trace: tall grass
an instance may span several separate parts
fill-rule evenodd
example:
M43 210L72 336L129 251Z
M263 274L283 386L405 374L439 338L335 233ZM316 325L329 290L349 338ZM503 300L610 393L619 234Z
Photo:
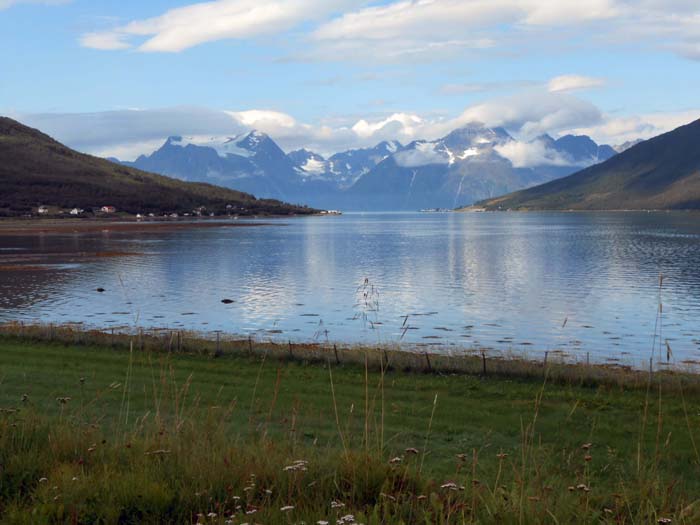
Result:
M451 455L452 470L439 476L425 467L447 451L432 444L434 419L442 404L436 392L425 409L424 438L413 447L400 448L385 442L383 393L391 376L386 370L360 369L365 384L356 386L352 407L365 406L362 425L353 424L354 411L339 406L334 373L342 370L330 360L316 370L327 378L340 446L333 440L298 441L298 426L292 413L279 420L280 432L267 432L280 394L279 372L271 395L260 398L257 393L261 370L271 365L266 353L260 358L251 407L242 407L236 399L201 399L192 389L192 375L178 382L168 359L153 367L146 405L137 411L131 407L134 348L124 355L123 383L111 386L121 395L116 419L101 413L95 399L83 399L81 382L49 409L26 399L0 412L0 510L3 522L12 523L320 523L410 524L515 523L684 523L700 523L700 499L687 487L691 479L679 479L669 465L686 461L688 477L698 475L698 457L679 458L670 434L666 434L666 386L655 383L642 408L640 429L629 429L630 440L639 444L620 451L605 445L607 438L593 428L575 428L570 421L579 401L560 424L579 440L575 447L554 445L542 439L541 414L547 410L546 395L550 378L540 379L535 398L522 408L520 428L509 429L521 437L511 450L492 450L488 435L465 452ZM694 442L693 427L686 412L687 430ZM235 428L245 418L251 428ZM453 417L468 418L470 414L460 413ZM304 374L315 374L313 366Z

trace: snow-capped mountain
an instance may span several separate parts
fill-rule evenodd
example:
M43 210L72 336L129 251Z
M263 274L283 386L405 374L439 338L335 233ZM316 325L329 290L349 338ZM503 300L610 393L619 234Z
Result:
M382 142L371 148L355 149L337 153L327 158L304 148L285 154L272 138L257 131L234 137L170 137L157 151L126 165L187 180L208 182L252 193L261 198L275 198L322 208L359 209L411 209L460 206L571 174L581 168L607 159L616 152L608 146L599 146L588 137L568 135L557 139L544 135L525 142L516 140L503 128L491 128L478 124L469 124L433 141L417 140L405 146L397 142Z
M295 171L303 177L321 176L327 172L327 163L323 156L302 148L291 152L287 155L294 167Z
M367 209L374 209L381 206L391 209L450 208L468 204L493 196L524 188L570 174L585 166L605 160L616 153L608 146L599 146L588 137L567 136L557 140L545 135L528 142L517 141L502 128L489 128L479 124L469 124L435 141L415 141L393 154L359 179L348 191L350 205Z
M299 182L292 162L273 140L265 134L254 130L241 136L224 138L216 137L187 137L175 136L168 138L162 147L149 156L142 156L129 165L145 170L192 181L207 182L248 192L260 197L290 200L299 196L297 189Z
M371 148L354 149L332 155L327 159L316 153L303 149L290 152L288 156L294 165L296 172L305 179L330 181L337 185L340 190L350 187L363 175L370 172L375 166L385 159L403 148L399 142L395 141L388 142L384 141Z

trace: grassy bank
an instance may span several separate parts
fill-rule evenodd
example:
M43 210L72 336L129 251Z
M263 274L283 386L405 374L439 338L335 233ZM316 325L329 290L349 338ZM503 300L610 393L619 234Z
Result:
M697 523L700 518L700 465L694 437L700 420L700 396L684 386L683 376L666 375L665 381L646 388L635 381L547 380L547 373L520 377L385 370L380 359L366 351L368 366L355 362L337 363L332 352L325 363L309 363L299 356L223 352L215 359L212 352L167 353L147 347L132 351L89 343L33 341L7 335L0 338L0 512L8 523L69 522L315 523L320 520L333 523L352 513L357 523L654 523L667 518L676 523Z

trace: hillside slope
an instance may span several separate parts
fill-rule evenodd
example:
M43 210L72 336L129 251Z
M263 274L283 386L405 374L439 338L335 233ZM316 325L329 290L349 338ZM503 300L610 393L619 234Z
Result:
M549 210L624 210L700 209L700 119L667 133L638 144L602 163L583 170L564 178L524 190L481 202L476 205L488 209Z
M277 214L312 213L310 209L271 200L260 200L248 194L207 184L189 183L149 173L74 151L37 130L28 127L8 118L0 117L0 215L11 216L23 215L40 205L68 208L77 207L87 209L109 205L127 213L187 212L201 206L214 213L223 213L230 204L239 214Z

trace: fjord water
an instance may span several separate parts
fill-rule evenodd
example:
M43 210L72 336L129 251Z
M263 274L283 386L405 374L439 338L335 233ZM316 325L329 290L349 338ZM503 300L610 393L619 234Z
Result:
M655 360L667 360L665 341L669 342L675 363L700 361L700 215L687 213L378 213L268 220L257 227L198 229L132 234L110 232L0 238L0 258L24 261L0 271L0 321L79 322L91 327L166 328L242 334L264 339L353 343L402 343L450 353L474 347L539 357L546 351L562 350L575 360L646 363L651 355L654 334L660 335L664 350L660 353L657 339ZM657 326L659 294L664 306L661 321ZM123 255L80 258L79 253ZM660 291L659 273L665 277Z

